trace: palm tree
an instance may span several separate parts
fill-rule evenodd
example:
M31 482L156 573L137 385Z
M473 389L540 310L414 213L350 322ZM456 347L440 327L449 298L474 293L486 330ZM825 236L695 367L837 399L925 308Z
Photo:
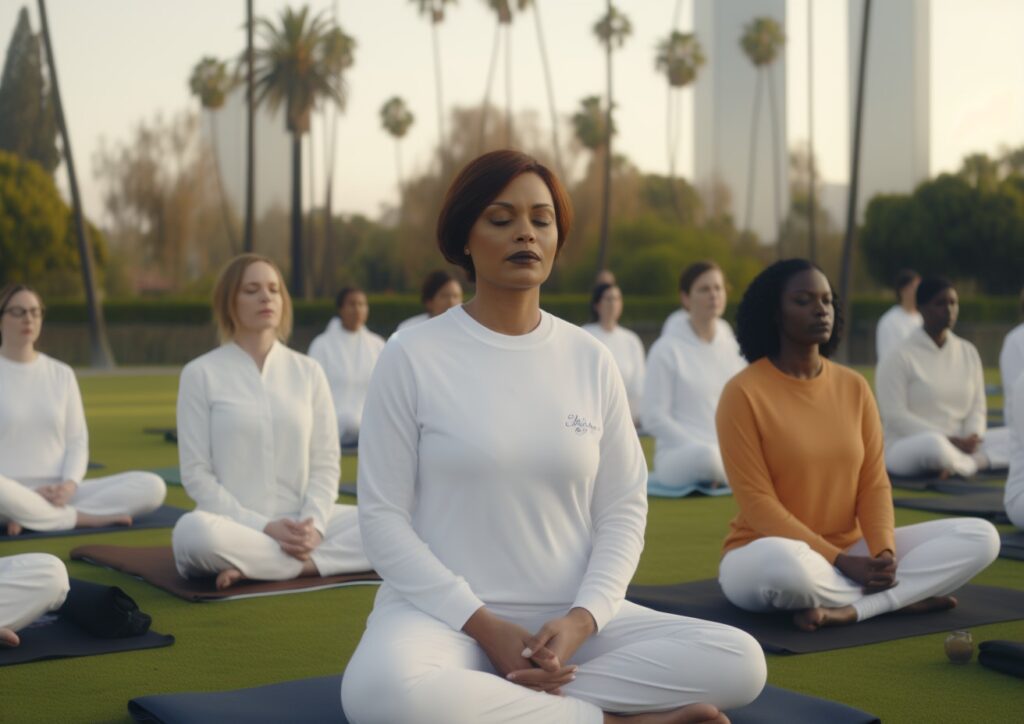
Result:
M409 0L418 6L420 14L427 16L431 22L437 113L438 117L439 151L443 171L445 164L445 144L444 111L442 87L442 76L440 64L440 55L438 35L438 25L445 19L445 6L449 4L455 5L456 0Z
M816 263L817 259L817 213L814 148L814 77L813 70L814 66L813 41L813 3L808 1L807 17L808 39L807 37L808 51L807 61L808 71L808 162L809 166L808 183L808 193L809 203L808 212L809 254L811 262Z
M606 80L607 92L606 119L605 128L613 129L612 108L613 110L612 60L614 47L621 48L632 32L631 21L612 4L611 0L606 0L606 13L593 25L593 31L605 49L606 59ZM608 133L606 138L602 192L602 212L597 270L606 268L609 227L611 179L611 139L612 133Z
M380 111L382 126L395 140L396 166L398 183L400 192L403 186L400 142L414 122L415 118L413 113L409 110L402 98L395 96L384 103Z
M772 134L771 138L774 178L773 188L775 196L775 219L776 237L781 223L780 178L778 142L778 125L773 77L770 71L785 41L785 35L779 23L771 17L760 17L753 20L745 26L740 41L741 49L754 66L757 74L755 86L754 109L753 109L747 196L746 203L745 228L750 229L755 185L757 134L759 116L761 88L765 79L767 81L770 109Z
M511 93L508 82L510 74L510 33L512 17L512 10L509 0L484 0L485 4L496 13L496 20L494 36L492 42L492 50L488 70L483 101L481 107L480 130L478 146L478 151L483 153L486 136L486 130L490 99L502 36L504 36L506 47L506 115L505 146L511 146Z
M84 286L87 300L87 308L90 328L91 362L94 367L110 368L116 366L106 333L105 321L95 282L93 251L86 234L84 217L70 139L62 104L52 43L49 31L45 4L45 0L38 0L38 8L55 115L62 142L72 200L73 214Z
M207 110L210 123L210 136L214 159L213 163L218 189L223 222L233 254L237 254L237 238L230 216L229 204L225 193L219 159L216 111L223 107L227 94L233 86L233 81L228 71L226 63L208 56L201 59L194 68L189 81L191 93L199 98L202 108Z
M576 137L583 146L589 150L596 153L605 148L610 137L616 130L613 123L609 128L609 118L602 106L602 102L600 96L589 96L580 100L580 109L571 118Z
M246 79L246 120L247 124L246 147L245 223L243 237L243 251L250 254L254 249L255 184L255 77L253 0L246 0L246 46L245 57Z
M271 111L275 111L283 104L285 108L285 125L292 138L291 257L293 294L307 296L302 243L302 136L310 131L312 111L320 101L331 101L343 109L346 97L342 74L346 60L337 50L337 26L332 26L322 14L310 17L309 6L297 11L287 8L281 12L277 26L264 17L256 21L263 45L256 49L257 76L255 100L257 104L267 103Z
M557 169L562 178L566 177L563 163L558 131L559 123L555 102L553 85L539 5L539 0L517 0L518 10L523 11L531 7L535 23L535 27L545 80L545 84L551 121L552 137L552 145Z
M675 167L678 151L682 121L681 102L683 89L695 80L699 69L706 60L699 42L694 34L673 30L671 34L657 45L655 65L658 70L666 74L668 85L666 109L666 135L669 181L673 202L678 216L680 212L675 182Z

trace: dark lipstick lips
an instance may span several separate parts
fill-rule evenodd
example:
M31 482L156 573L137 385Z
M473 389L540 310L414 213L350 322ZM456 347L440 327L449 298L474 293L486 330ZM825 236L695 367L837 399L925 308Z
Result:
M532 252L517 252L507 257L506 260L527 259L533 261L540 261L539 256Z

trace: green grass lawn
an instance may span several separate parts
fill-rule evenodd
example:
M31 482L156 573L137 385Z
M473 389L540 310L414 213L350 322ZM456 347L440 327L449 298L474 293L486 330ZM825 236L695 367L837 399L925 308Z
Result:
M69 560L69 550L80 544L168 545L171 530L150 530L0 544L0 556L39 550L52 553L67 561L71 576L122 586L153 618L153 629L176 635L177 643L168 648L0 668L0 722L127 722L126 702L134 696L190 690L221 690L340 672L357 644L376 589L366 586L269 598L201 604L186 603L127 576ZM1024 717L1024 687L1019 680L987 670L976 663L958 667L947 662L943 652L944 633L834 652L785 657L768 656L770 683L857 706L880 716L887 724L934 722L1020 722ZM177 464L177 447L141 433L144 426L173 426L177 379L171 376L91 377L81 380L91 435L92 458L108 465L103 474L129 469L162 467ZM732 499L652 500L645 549L635 581L654 585L715 576L720 545L735 506ZM976 582L1024 589L1024 563L1000 560L977 578ZM1023 621L973 629L975 642L991 639L1024 640ZM928 514L896 509L897 523L902 526L931 518ZM168 504L192 507L181 487L170 487ZM343 479L355 479L354 459L343 460Z

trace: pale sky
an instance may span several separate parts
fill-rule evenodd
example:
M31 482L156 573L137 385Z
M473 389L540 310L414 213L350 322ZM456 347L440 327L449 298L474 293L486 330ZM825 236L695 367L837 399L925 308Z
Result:
M93 156L101 140L122 141L140 120L197 106L186 85L191 68L201 56L234 57L244 46L244 0L49 0L47 5L64 100L88 215L101 219L100 193L93 172ZM349 106L339 125L335 202L338 211L376 214L383 203L394 204L397 196L392 139L380 128L378 109L390 95L401 95L417 117L403 145L406 175L428 166L437 138L430 26L409 0L309 0L314 10L337 8L339 23L358 43L354 67L348 72ZM1001 145L1024 141L1024 58L1015 43L1004 49L991 38L1024 34L1017 0L934 0L932 18L937 66L955 73L955 93L932 92L935 133L932 154L933 172L958 166L963 154L975 150L994 151ZM654 69L655 44L669 32L675 0L619 0L618 5L632 20L634 34L616 55L617 148L645 171L664 173L665 81ZM604 0L540 0L559 114L568 118L584 96L604 93L604 59L590 28L606 7ZM829 100L829 93L842 95L827 79L845 76L847 45L842 24L848 0L815 0L815 27L824 39L831 27L835 41L818 41L815 122L820 163L826 181L844 183L847 161L848 104ZM460 0L440 28L445 105L479 105L483 92L495 17L482 0ZM529 14L515 18L513 37L513 102L516 110L533 109L546 130L549 116L533 20ZM806 27L806 0L791 0L786 25L791 37L787 53L790 144L806 139L806 44L795 28ZM0 43L5 51L21 2L7 0L0 5ZM256 15L277 15L285 0L255 0ZM685 176L692 170L692 134L685 134L680 168ZM492 101L504 107L503 70L498 76ZM35 3L28 3L34 28L38 30ZM689 14L692 0L683 0L684 18Z

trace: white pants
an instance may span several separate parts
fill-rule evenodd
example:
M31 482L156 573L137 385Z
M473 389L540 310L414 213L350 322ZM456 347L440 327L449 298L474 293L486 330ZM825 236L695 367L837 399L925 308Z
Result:
M42 553L29 553L0 558L0 628L7 628L16 631L30 623L43 614L60 608L69 592L69 582L66 569L62 561L53 555Z
M979 468L976 459L955 447L946 436L936 432L922 432L898 440L886 446L885 455L886 468L893 474L910 476L943 471L948 471L967 477L977 474ZM1006 427L988 430L979 450L986 455L992 468L1005 468L1009 462L1009 439Z
M137 516L151 512L161 506L166 496L166 486L163 480L153 473L134 471L81 481L75 494L66 506L55 506L35 492L35 488L62 481L50 480L28 480L20 482L0 475L0 524L13 521L30 530L41 531L69 530L75 528L78 512L94 515L124 515Z
M654 471L651 476L652 480L666 487L683 487L702 482L726 482L726 476L719 446L693 442L676 448L657 449L654 462Z
M173 529L172 546L177 569L184 578L216 575L227 569L238 569L248 578L259 580L288 580L298 577L303 567L303 562L284 552L277 541L261 531L248 527L225 516L202 511L193 511L182 516ZM310 555L320 575L325 576L372 570L372 566L363 552L356 507L335 504L322 542ZM285 517L299 518L295 515Z
M533 691L496 675L486 655L474 639L397 597L380 605L386 591L381 591L360 643L345 672L341 694L345 715L354 724L491 724L519 722L534 724L601 724L604 712L636 713L671 709L701 701L723 708L744 706L758 696L766 680L766 665L762 649L751 636L730 626L657 612L627 602L601 632L587 640L570 661L580 667L573 682L563 687L564 697ZM494 610L535 633L546 621L566 613L566 609L538 610L528 614Z
M860 621L896 610L933 596L948 595L962 586L994 561L1000 551L1000 538L994 526L985 520L974 518L950 518L931 521L895 529L898 586L881 592L865 595L860 585L845 576L805 542L779 537L762 538L727 553L720 563L719 580L725 595L734 605L750 611L763 612L853 605ZM847 549L845 553L858 556L869 556L866 542L862 539Z

